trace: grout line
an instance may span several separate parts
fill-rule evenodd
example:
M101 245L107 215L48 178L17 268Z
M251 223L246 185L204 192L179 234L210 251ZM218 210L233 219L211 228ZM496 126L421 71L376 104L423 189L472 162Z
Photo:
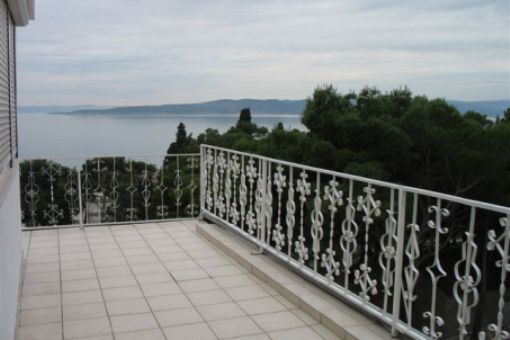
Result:
M247 314L237 302L236 300L232 298L222 286L218 285L220 290L225 294L232 300L231 302L235 304L241 311L246 314L245 318L246 317L250 319L262 332L256 334L263 333L269 337L269 334L259 326L257 322L248 314ZM183 251L185 253L203 270L203 268L196 260L193 256L191 256L185 248L181 246L181 244L173 238L167 230L163 228L158 223L158 227L166 233ZM196 232L189 228L194 228L188 226L183 223L178 222L192 233L199 236ZM208 326L212 329L209 324L209 321L207 321L200 311L196 308L194 304L193 304ZM212 277L205 271L208 276L208 278L212 280L216 283L213 277ZM207 241L206 243L210 246L213 244ZM213 330L213 334L217 335L216 334ZM221 321L219 320L213 320L216 321Z
M140 231L136 225L135 227L138 232L147 243L149 247L153 252L163 266L169 273L175 281L178 286L181 290L183 294L190 303L194 310L200 315L203 320L203 323L205 323L215 337L219 339L219 338L209 324L209 323L188 296L188 295L181 286L178 280L174 278L171 272L165 265L157 253L147 241L143 235ZM193 262L200 268L200 266L193 257L189 255L179 242L175 240L172 236L157 223L156 224L159 230L166 234L169 238L171 240L176 244L176 246L180 248L182 252L186 254L190 259ZM203 271L208 275L208 272ZM187 281L192 281L190 280L184 280ZM213 279L208 277L206 278ZM186 270L188 269L183 269Z
M276 332L299 328L304 328L309 327L310 329L312 325L320 324L315 320L314 324L309 324L294 312L298 310L304 311L298 307L297 309L292 310L288 308L274 297L279 296L284 299L287 299L280 294L273 295L265 289L258 282L253 282L252 284L230 287L231 288L239 288L252 286L256 286L260 288L270 295L266 296L247 298L238 301L233 298L232 299L247 316L253 319L253 318L258 316L263 315L277 314L285 312L292 314L304 324L298 327L283 328L270 332ZM246 301L250 301L263 299L267 299L267 298L276 300L277 303L283 307L283 310L269 312L265 312L250 314L244 310L242 306L239 303ZM256 320L253 320L257 326L261 327ZM247 276L255 276L250 272L248 272ZM222 320L233 319L231 318L220 319ZM221 287L222 289L227 290L225 287ZM263 281L256 277L254 277L258 280ZM263 330L265 334L268 332ZM227 291L226 294L230 297ZM221 276L224 277L229 277L227 276ZM269 334L266 335L270 336Z
M234 255L241 258L237 251L233 250L222 240L217 237L206 231L200 227L205 233L204 234L197 232L200 235L205 238L208 242L212 242L210 238L215 240L222 245L232 250ZM314 332L320 337L322 337L316 330L311 327L313 325L307 325L305 321L295 314L293 310L286 309L295 315L299 319ZM316 320L308 313L303 309L302 309L300 305L297 305L297 309L301 310L307 315L317 322L317 324L324 326L322 323ZM219 247L218 247L224 255L229 257L233 259L237 264L242 265L234 257L228 254ZM249 273L275 290L269 283L264 281L258 277L253 274L252 270L250 270ZM293 303L287 299L283 294L279 294L276 296L280 296L286 300ZM253 263L249 262L251 268L253 269ZM234 240L243 240L242 238L236 239ZM275 266L278 266L278 263L275 262ZM196 229L199 225L194 225ZM236 236L235 234L231 236ZM270 257L267 258L271 259Z
M201 317L208 327L213 335L218 338L210 326L202 315L184 291L179 283L165 265L159 256L159 255L152 247L145 237L140 231L136 225L132 225L137 232L142 238L147 245L150 250L151 250L165 270L168 272L170 276L174 281L193 308ZM158 227L158 229L166 233L170 240L172 240L177 246L183 250L181 246L164 230L158 225L160 224L155 223ZM170 326L173 327L180 325ZM164 332L162 328L163 334ZM165 336L166 339L166 333ZM188 308L190 307L185 307Z
M61 333L62 339L66 339L64 337L64 320L63 299L62 278L61 253L60 250L60 233L58 230L56 235L57 239L58 256L59 272L59 278L60 298L60 309L61 309L60 313L61 321L60 319L61 325Z
M149 302L147 297L142 288L141 284L138 279L129 262L117 238L110 228L109 228L111 234L112 234L113 238L120 250L123 257L126 262L129 269L134 278L137 283L137 285L140 290L153 318L154 318L161 332L162 332L165 339L168 340L168 339L164 331ZM138 231L135 225L133 223L132 228ZM144 238L144 242L147 243L145 240ZM142 330L138 330L139 331L144 331ZM136 332L136 330L132 332ZM107 312L108 314L108 309ZM112 331L113 333L113 328Z
M88 237L84 229L81 231L85 238L90 255L93 266L93 269L95 273L97 282L98 282L100 292L103 302L103 306L106 312L106 316L108 320L110 327L110 334L112 335L112 339L116 340L115 339L115 333L114 335L112 324L108 310L106 306L106 302L101 284L98 273L93 254L90 245Z
M22 263L20 279L20 290L18 294L18 304L16 314L16 320L15 339L18 339L20 331L21 326L20 321L20 317L22 309L21 308L21 304L24 296L23 292L25 284L24 280L29 258L30 248L32 236L32 232L30 232L28 237L28 241L26 251L26 257L25 254L22 254Z
M28 238L28 242L26 252L26 256L23 256L22 261L22 265L23 265L21 269L22 270L21 277L21 290L23 290L23 287L25 283L24 280L26 272L29 262L29 257L31 249L30 246L31 246L32 238L32 233L31 231ZM23 296L23 294L20 295Z
M220 257L229 261L229 265L233 265L242 270L242 274L228 275L217 277L213 277L204 269L208 266L203 266L197 261L201 259L195 259L185 248L187 243L182 245L179 241L182 237L175 238L171 234L168 229L163 228L160 224L165 222L156 223L153 224L157 226L156 230L161 231L168 236L169 240L173 241L178 248L194 263L202 270L206 271L207 277L219 286L219 287L213 289L223 291L232 300L224 302L211 304L209 305L218 305L226 303L233 303L245 313L248 318L262 331L255 334L265 334L269 336L268 332L262 329L254 319L239 306L238 302L229 296L227 287L223 287L217 283L215 279L241 275L245 275L256 279L254 283L238 286L235 287L244 287L252 285L255 285L259 287L269 294L269 296L263 297L256 297L249 299L241 300L243 301L254 300L264 298L271 298L275 299L278 296L288 301L288 299L280 294L273 295L262 286L261 283L267 284L271 288L273 288L269 284L255 275L254 275L252 271L245 268L234 258L228 254L221 248L212 242L207 236L209 236L215 239L217 237L210 235L203 235L196 230L197 225L189 225L182 222L171 222L174 223L178 223L187 232L196 237L211 249L217 251ZM181 290L181 294L185 295L188 300L204 321L189 323L185 325L193 324L204 323L208 326L212 333L216 336L209 323L203 316L198 309L199 306L195 306L189 299L188 294L182 289L181 285L182 281L177 281L161 259L158 252L152 248L151 242L155 241L158 239L147 238L141 231L144 225L126 225L132 227L125 230L129 233L138 233L145 244L145 246L140 248L141 249L148 247L152 253ZM128 260L120 241L109 226L106 232L112 237L112 244L115 242L117 249L111 251L119 251L125 261L141 292L150 310L165 338L168 339L152 308L148 302L148 298L143 291L142 286L136 275L131 267L131 264ZM103 304L106 310L112 336L115 337L108 310L106 307L106 301L104 298L103 289L100 282L98 272L94 258L92 249L87 235L84 231L78 234L84 236L91 258L92 262L103 300ZM60 284L60 295L62 335L63 337L63 321L64 323L63 312L62 265L62 260L61 256L66 256L60 252L61 241L66 241L63 239L61 240L61 234L59 230L57 230L57 234L58 256ZM309 325L292 310L289 309L279 301L277 302L283 305L284 309L285 310L268 313L253 314L253 316L268 314L279 313L285 311L290 312L305 324L299 327L294 327L277 330L275 332L293 329L304 328L308 327L322 338L322 336L312 327L320 323ZM32 236L31 232L28 243L27 254L27 260L29 255ZM212 322L235 319L243 316L237 316L230 318L210 321ZM184 282L204 279L206 278L196 278L198 279L184 280ZM210 250L208 249L191 249L192 254L196 250ZM143 331L141 330L132 330L124 333ZM183 307L181 308L174 308L171 310L177 310L190 307ZM131 313L123 315L128 315L139 314L137 313ZM167 327L176 327L181 325L175 325ZM165 295L173 295L179 293L173 293ZM129 257L135 257L138 255L135 254ZM177 260L177 262L182 261L188 261L186 260ZM121 299L124 300L132 300L133 298L128 299ZM299 306L297 308L304 312ZM74 279L77 280L86 280L84 279ZM198 292L207 292L207 290ZM122 288L120 287L111 287L114 288ZM184 232L182 236L186 236ZM120 266L112 266L114 268ZM185 271L189 269L181 269ZM142 228L137 228L142 226Z

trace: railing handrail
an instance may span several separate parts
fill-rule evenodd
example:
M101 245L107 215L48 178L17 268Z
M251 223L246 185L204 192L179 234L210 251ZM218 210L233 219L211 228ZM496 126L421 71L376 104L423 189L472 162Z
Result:
M121 155L110 155L106 154L104 155L91 155L69 156L60 155L50 156L26 157L20 157L19 160L20 162L25 161L50 160L71 160L86 159L109 158L123 158L128 159L146 157L181 157L200 156L200 153L189 153L167 154L143 154Z
M453 195L425 189L418 188L370 178L316 167L273 158L257 154L253 154L226 148L205 144L201 144L201 148L209 148L245 156L250 157L256 157L263 160L288 166L294 168L298 168L304 170L316 172L326 175L337 177L343 177L351 180L364 182L375 185L397 190L403 190L407 192L437 198L464 205L470 205L478 208L490 210L504 214L510 214L510 207L495 204L461 197Z

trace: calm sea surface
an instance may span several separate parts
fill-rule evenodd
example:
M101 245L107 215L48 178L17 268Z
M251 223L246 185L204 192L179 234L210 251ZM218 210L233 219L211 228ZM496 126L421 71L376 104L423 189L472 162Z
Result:
M79 156L128 155L164 154L170 143L175 140L175 135L178 124L182 122L186 125L187 131L195 136L209 128L214 128L223 132L236 123L239 115L198 115L146 116L124 115L115 116L79 115L19 114L18 119L20 158L42 158L50 156ZM253 115L253 121L257 124L271 128L281 121L286 128L306 129L301 123L299 115L261 115Z

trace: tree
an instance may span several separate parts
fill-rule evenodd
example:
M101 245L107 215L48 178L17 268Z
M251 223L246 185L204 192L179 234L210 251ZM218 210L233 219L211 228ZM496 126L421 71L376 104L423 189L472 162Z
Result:
M478 123L484 126L488 126L492 125L492 121L489 119L484 115L478 112L469 110L471 111L464 112L464 119L470 119L474 120Z
M243 108L240 112L239 122L246 122L251 123L251 112L249 108Z
M331 140L338 132L332 123L334 119L338 118L352 110L354 106L352 99L354 99L354 94L340 95L332 85L324 85L317 88L314 92L312 97L307 99L306 106L302 118L302 122L310 131L314 135L319 136L327 140Z
M251 122L251 112L249 108L243 108L240 112L239 120L237 121L236 126L232 128L227 131L227 135L234 133L242 133L248 135L247 138L259 138L267 134L268 130L264 127L260 127L255 124Z
M508 122L510 122L510 107L508 108L504 111L503 116L504 118L503 119Z
M187 134L185 125L181 122L180 122L177 129L176 138L175 142L171 143L167 151L167 154L173 154L184 153L186 148L190 143L192 138L191 139L191 135L188 136Z
M245 133L251 135L253 134L255 130L255 126L254 125L251 121L251 113L249 108L244 108L240 111L240 115L238 121L236 125L236 129L240 130L240 131Z

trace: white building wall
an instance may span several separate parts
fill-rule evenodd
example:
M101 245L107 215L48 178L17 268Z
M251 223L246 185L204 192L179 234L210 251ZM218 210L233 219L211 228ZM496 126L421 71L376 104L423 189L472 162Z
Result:
M16 320L18 308L18 301L20 282L20 278L22 259L22 246L20 201L19 168L16 163L13 168L9 170L10 174L2 174L2 176L8 175L8 180L4 182L4 187L0 189L5 191L0 199L0 308L0 339L5 340L10 340L14 339L16 332Z
M19 167L17 157L17 128L16 95L15 26L25 26L33 15L34 0L0 0L0 340L14 340L16 333L16 325L22 256L21 213L20 206Z

